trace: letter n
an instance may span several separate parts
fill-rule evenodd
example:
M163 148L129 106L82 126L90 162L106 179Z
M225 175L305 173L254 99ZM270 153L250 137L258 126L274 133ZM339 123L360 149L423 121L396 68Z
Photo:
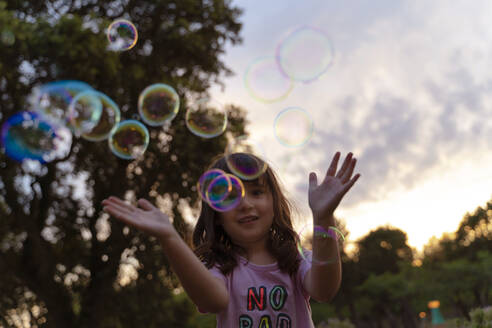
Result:
M262 286L260 286L259 291L259 296L258 294L255 287L252 287L248 288L248 299L247 310L250 311L254 310L256 303L256 305L260 311L264 310L266 307L266 287Z
M250 316L244 314L239 317L239 328L252 328L253 324L253 322Z

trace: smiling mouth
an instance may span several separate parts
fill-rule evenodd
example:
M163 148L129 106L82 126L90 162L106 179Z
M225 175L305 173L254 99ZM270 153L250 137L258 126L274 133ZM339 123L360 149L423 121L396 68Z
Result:
M255 216L251 216L249 217L242 218L237 222L242 223L246 223L250 222L255 221L259 218Z

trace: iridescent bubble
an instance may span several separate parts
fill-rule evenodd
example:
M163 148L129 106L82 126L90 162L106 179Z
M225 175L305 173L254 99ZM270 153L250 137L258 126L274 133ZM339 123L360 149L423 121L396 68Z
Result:
M21 162L26 159L36 160L43 164L48 162L59 156L71 146L71 134L67 134L67 130L56 126L45 120L38 113L34 112L23 111L15 114L8 118L2 126L1 133L1 142L5 150L6 155L15 160Z
M227 193L231 190L232 186L229 178L223 170L217 169L212 169L203 173L200 178L197 185L198 190L200 195L204 201L209 202L219 201L225 199ZM217 186L213 187L209 189L211 182L218 177L223 177L222 181L218 181ZM227 182L227 190L221 190L222 187L220 183L225 181ZM213 195L210 198L208 195L208 193Z
M276 117L274 121L274 135L281 144L288 147L300 147L304 145L309 141L313 134L314 128L313 120L310 114L305 110L299 107L288 107L281 111Z
M95 127L88 132L81 135L83 138L90 141L100 141L108 138L112 131L116 128L120 121L120 110L117 104L110 98L106 95L100 92L96 92L100 99L102 106L102 113L98 123Z
M13 32L9 30L3 30L0 35L0 39L3 44L7 46L10 46L14 44L15 42L15 36Z
M261 102L270 103L282 100L286 98L292 90L294 85L293 80L289 77L285 76L280 70L274 57L261 57L254 60L248 67L245 73L244 81L246 89L253 98Z
M253 180L257 178L265 172L267 168L267 163L261 159L265 158L263 148L258 142L245 136L240 136L229 141L225 151L225 158L228 167L232 173L244 180Z
M68 112L68 120L73 131L79 136L84 133L90 132L98 124L102 114L102 103L98 92L91 90L87 90L79 93L74 97L69 105Z
M226 174L215 177L213 180L212 180L207 188L206 193L206 199L209 204L216 204L225 200L229 195L232 190L232 183L229 176Z
M245 197L245 189L243 184L241 180L237 177L231 174L227 174L231 183L231 189L223 200L213 203L209 201L209 206L215 210L221 212L225 212L231 210L240 204L241 200ZM220 176L215 179L224 179ZM212 180L211 184L213 185L216 182Z
M117 156L123 159L135 159L143 155L149 143L149 133L145 125L135 120L125 120L118 124L116 129L112 131L108 140L111 151Z
M337 259L333 258L328 258L318 259L314 258L312 253L313 249L313 238L327 238L331 239L344 241L345 238L340 230L335 227L331 226L327 229L321 226L309 223L302 228L298 234L299 239L297 241L297 249L300 256L305 260L312 264L322 265L332 263Z
M144 89L141 93L138 100L138 109L140 116L145 123L151 126L159 126L174 119L179 110L180 102L179 96L175 90L175 89L168 85L159 83L151 85Z
M70 103L77 94L83 91L92 90L91 86L83 82L70 80L62 80L48 83L34 89L30 97L30 103L32 110L40 112L48 120L58 125L68 125L68 108Z
M211 98L201 98L195 101L191 101L188 106L185 116L185 123L190 132L202 138L212 138L221 135L225 130L227 126L227 114L223 105Z
M128 50L134 47L138 39L138 33L136 28L133 23L127 20L123 19L119 19L112 22L109 26L107 30L107 37L110 43L109 50L118 51L123 51Z
M289 33L281 43L277 46L276 53L277 62L282 72L293 80L307 83L313 81L326 72L333 62L334 50L330 40L323 30L307 26L302 26Z

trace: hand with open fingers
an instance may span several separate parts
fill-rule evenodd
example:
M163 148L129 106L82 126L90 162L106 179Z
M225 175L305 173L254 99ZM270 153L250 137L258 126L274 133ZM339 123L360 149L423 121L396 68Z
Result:
M313 213L313 218L316 220L323 220L329 217L333 216L335 210L345 195L359 178L360 174L352 176L356 163L356 159L352 157L352 153L348 153L341 168L337 171L337 166L340 156L340 152L337 152L334 156L323 181L318 186L317 175L312 171L309 176L309 192L308 197L309 201L309 205Z
M136 207L127 203L118 197L112 196L102 201L103 210L113 216L117 219L148 234L152 235L161 239L167 238L176 232L167 215L162 212L145 199L140 199L137 203L139 207Z

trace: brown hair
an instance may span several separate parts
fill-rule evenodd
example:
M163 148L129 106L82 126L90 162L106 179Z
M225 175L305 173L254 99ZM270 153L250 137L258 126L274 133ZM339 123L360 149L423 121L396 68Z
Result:
M297 234L293 228L291 219L292 205L284 195L277 178L272 169L268 165L265 172L255 180L246 182L266 184L272 195L274 217L267 244L268 250L276 259L280 270L293 275L297 272L300 260L297 255ZM234 244L219 223L219 213L210 207L203 199L201 211L193 233L193 243L195 247L195 254L210 268L217 264L223 274L228 274L237 266L236 254L245 255L245 249ZM233 153L232 158L235 162L248 163L252 161L262 164L266 162L253 155L242 153ZM231 174L224 155L217 156L208 169L216 168Z

